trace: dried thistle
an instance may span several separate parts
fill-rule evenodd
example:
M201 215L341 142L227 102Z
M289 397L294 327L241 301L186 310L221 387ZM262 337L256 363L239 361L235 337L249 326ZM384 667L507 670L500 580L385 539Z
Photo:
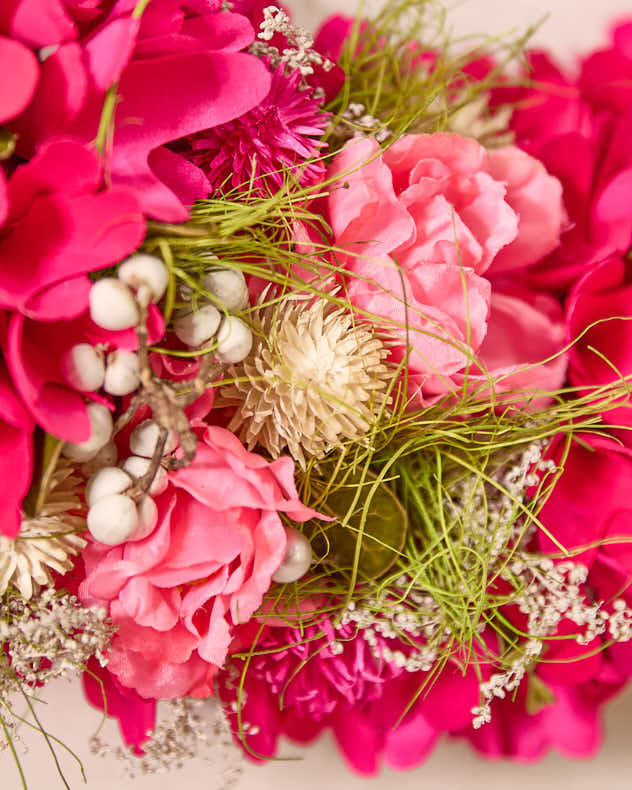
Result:
M236 405L237 410L229 426L250 449L259 443L274 457L279 457L285 446L304 469L308 457L322 458L330 449L347 440L361 443L386 401L388 384L393 374L384 361L388 352L384 344L371 327L355 323L353 315L344 308L337 307L326 300L300 296L286 298L279 304L261 305L254 315L259 328L250 356L230 371L236 381L221 389L224 402Z

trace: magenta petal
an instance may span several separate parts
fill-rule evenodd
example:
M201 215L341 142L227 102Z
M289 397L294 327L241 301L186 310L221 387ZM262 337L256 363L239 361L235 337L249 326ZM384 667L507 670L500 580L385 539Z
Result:
M83 677L84 692L88 700L93 706L109 715L118 719L120 730L125 743L133 747L137 755L142 754L141 745L149 739L148 732L154 729L156 716L156 701L152 699L144 699L133 690L125 688L118 683L112 674L100 666L96 660L91 659L88 666L89 672L84 672Z
M82 441L88 438L90 433L90 425L82 395L64 385L58 370L58 360L51 352L51 348L38 342L34 343L25 336L25 318L17 312L10 318L5 351L7 361L14 383L30 412L42 428L53 435L68 441ZM37 323L28 328L37 329Z
M264 64L247 54L193 53L133 62L125 69L119 88L122 100L117 110L117 124L112 162L112 176L115 183L129 184L140 190L144 211L163 221L182 221L188 214L171 190L160 182L151 170L148 161L150 152L166 143L203 129L212 127L233 119L252 108L264 98L270 88L270 75Z
M57 44L69 39L76 37L77 31L72 19L67 14L62 0L2 0L0 7L0 29L9 33L14 37L35 48Z
M136 40L140 20L134 17L124 17L115 20L98 32L86 45L84 49L88 64L88 69L94 85L98 90L105 91L114 83L118 81L131 56Z
M0 419L0 481L3 481L0 503L0 533L14 538L20 531L22 501L30 486L33 460L32 439L33 422L25 411L12 387L4 364L0 360L0 411L3 419Z
M12 124L12 128L19 134L17 150L24 156L31 156L38 143L64 131L68 125L78 114L84 103L88 86L88 82L80 46L75 41L61 46L40 65L40 81L33 99L28 108Z
M4 37L0 37L0 73L5 75L0 83L0 123L3 123L20 114L26 107L31 100L38 80L39 68L37 60L31 51L19 43Z
M353 770L362 775L369 776L375 775L378 770L378 761L382 746L375 727L372 722L368 720L356 708L336 715L332 723L332 727L336 740L341 751Z
M212 186L203 171L192 162L164 147L160 147L150 153L148 161L152 171L178 198L184 206L192 206L196 200L205 199L212 191Z

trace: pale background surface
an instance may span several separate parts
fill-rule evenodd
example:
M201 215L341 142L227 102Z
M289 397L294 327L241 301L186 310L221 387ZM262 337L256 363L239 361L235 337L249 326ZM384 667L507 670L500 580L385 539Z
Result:
M301 761L272 763L262 767L246 765L236 790L317 790L326 789L411 790L423 787L444 790L534 790L601 790L630 790L632 786L632 691L609 706L606 716L606 738L604 747L598 758L583 762L571 762L554 754L536 766L519 766L508 763L484 763L463 743L443 742L425 765L404 775L387 770L369 784L349 774L327 737L311 749L303 750L287 745L284 754L303 756ZM552 47L567 59L578 50L597 45L604 41L607 22L626 12L632 13L632 0L467 0L452 3L451 23L458 33L487 33L493 35L522 30L548 13L549 17L536 36L536 42ZM130 779L116 760L90 757L86 741L99 724L100 716L83 702L79 686L60 683L49 689L46 695L49 705L42 707L40 714L49 729L83 758L90 790L214 790L218 785L214 766L201 761L191 761L185 769L171 774ZM30 748L24 760L30 790L55 790L61 786L41 739L24 732L24 740ZM353 0L288 0L299 23L312 27L329 12L352 10ZM18 790L20 783L9 753L0 753L0 790ZM82 786L80 774L70 760L64 760L65 773L73 790ZM117 742L116 726L108 724L104 734L112 744Z

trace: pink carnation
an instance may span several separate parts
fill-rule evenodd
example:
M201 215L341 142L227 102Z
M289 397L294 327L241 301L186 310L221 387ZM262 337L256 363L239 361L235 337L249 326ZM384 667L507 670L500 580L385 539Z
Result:
M169 487L156 501L160 515L155 531L145 540L112 548L93 542L85 551L86 577L80 587L80 596L85 603L105 605L119 629L112 645L108 668L123 686L136 690L143 698L168 698L188 695L206 696L212 693L212 677L224 662L236 625L247 622L259 606L284 555L286 537L279 512L301 522L317 515L301 503L295 489L293 461L285 456L270 464L260 456L246 451L235 436L223 428L211 427L200 433L195 462L179 471L169 473Z
M469 380L481 387L486 380L472 365L472 358L486 365L490 374L503 373L504 381L499 390L516 388L517 381L510 375L529 364L529 386L534 389L554 389L562 383L566 365L562 354L553 366L537 364L560 351L564 334L558 308L550 298L515 287L513 278L557 246L565 219L561 199L561 187L539 162L513 147L489 153L475 141L453 134L405 135L382 154L374 140L352 140L335 158L326 175L345 184L332 189L326 210L337 246L348 252L342 258L349 298L366 315L375 315L401 342L393 354L399 360L410 343L409 376L415 395L433 396L461 386L466 368Z
M26 109L9 125L18 134L19 153L28 157L47 138L65 132L89 142L95 139L107 89L116 82L120 99L115 112L115 128L109 158L109 170L112 183L138 189L144 212L164 221L183 221L188 215L185 206L209 193L208 184L202 171L164 146L169 142L231 120L257 105L270 89L270 77L263 63L253 56L239 51L250 45L255 34L249 21L239 14L221 11L221 0L152 0L139 20L131 14L137 3L130 0L91 3L88 8L60 0L11 0L0 14L0 31L33 50L45 49L36 90Z

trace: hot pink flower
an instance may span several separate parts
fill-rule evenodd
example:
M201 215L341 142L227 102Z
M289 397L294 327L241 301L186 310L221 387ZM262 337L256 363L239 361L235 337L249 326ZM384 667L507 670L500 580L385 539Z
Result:
M394 663L385 661L374 653L352 624L335 630L328 619L300 630L287 627L269 627L257 643L256 652L246 671L241 720L249 725L244 735L247 748L260 756L275 756L279 735L285 735L303 744L311 741L327 728L331 728L341 751L357 774L376 775L383 760L394 768L405 770L424 760L433 748L441 732L464 728L471 719L470 709L478 703L478 683L473 667L464 674L450 663L400 722L400 718L427 677L422 672L410 673ZM233 672L243 667L239 661L218 675L218 688L224 702L237 702L237 686ZM376 653L386 647L408 653L411 646L376 635ZM234 713L231 717L236 739L240 742Z
M5 123L23 112L31 100L35 91L39 75L39 68L36 56L26 47L18 42L0 35L0 68L4 74L12 76L8 79L4 79L0 88L0 123Z
M344 182L344 188L333 188L326 211L337 245L349 254L342 257L350 300L365 314L378 315L403 344L393 352L398 360L410 343L409 379L418 394L437 395L462 384L464 370L477 361L492 364L488 373L508 373L530 363L530 384L533 389L559 386L564 377L564 360L552 370L538 366L534 352L546 351L545 357L560 351L563 332L551 302L534 294L521 294L500 274L524 270L557 245L564 218L560 186L537 161L513 147L489 154L476 141L451 134L405 135L382 154L374 140L352 140L334 160L327 175ZM535 314L537 341L523 343ZM503 336L493 337L499 327Z
M206 696L212 693L212 677L224 662L236 624L247 622L259 606L285 551L285 532L278 512L283 512L297 520L305 520L317 515L299 502L294 481L292 460L285 456L270 464L258 455L246 451L235 436L223 428L211 427L200 433L195 462L181 470L169 474L169 488L156 500L160 517L155 531L143 541L111 548L94 542L85 551L86 577L79 590L82 601L105 605L119 629L112 645L109 668L123 686L135 689L143 698L167 698L187 695Z
M181 0L152 0L140 20L131 15L136 3L124 0L112 4L101 2L84 7L75 3L45 0L44 7L34 8L32 0L11 0L9 9L0 14L0 30L32 48L51 47L40 67L39 85L29 106L10 126L18 133L21 153L30 155L39 143L55 134L68 133L90 142L95 138L107 89L117 82L120 99L115 112L115 130L108 167L113 184L132 186L139 191L145 212L165 221L181 221L188 216L185 206L208 193L208 183L200 170L165 147L166 143L234 119L259 103L269 91L270 77L264 65L256 57L240 52L253 41L253 28L244 16L222 11L220 0L185 2Z
M83 395L72 388L65 380L60 368L61 354L78 342L114 341L123 345L135 342L133 333L105 333L86 318L90 285L89 273L116 263L135 250L144 236L145 225L136 196L125 187L103 188L101 165L94 149L75 141L61 139L45 144L30 162L17 168L7 183L0 177L0 309L0 339L8 368L21 399L41 427L61 438L76 442L88 437L89 427Z
M597 264L576 283L567 301L567 320L569 340L575 341L569 353L569 378L573 384L588 388L602 386L626 376L632 375L632 302L632 264L619 258L611 258ZM629 404L610 410L603 416L610 423L628 425L632 424L632 411Z

